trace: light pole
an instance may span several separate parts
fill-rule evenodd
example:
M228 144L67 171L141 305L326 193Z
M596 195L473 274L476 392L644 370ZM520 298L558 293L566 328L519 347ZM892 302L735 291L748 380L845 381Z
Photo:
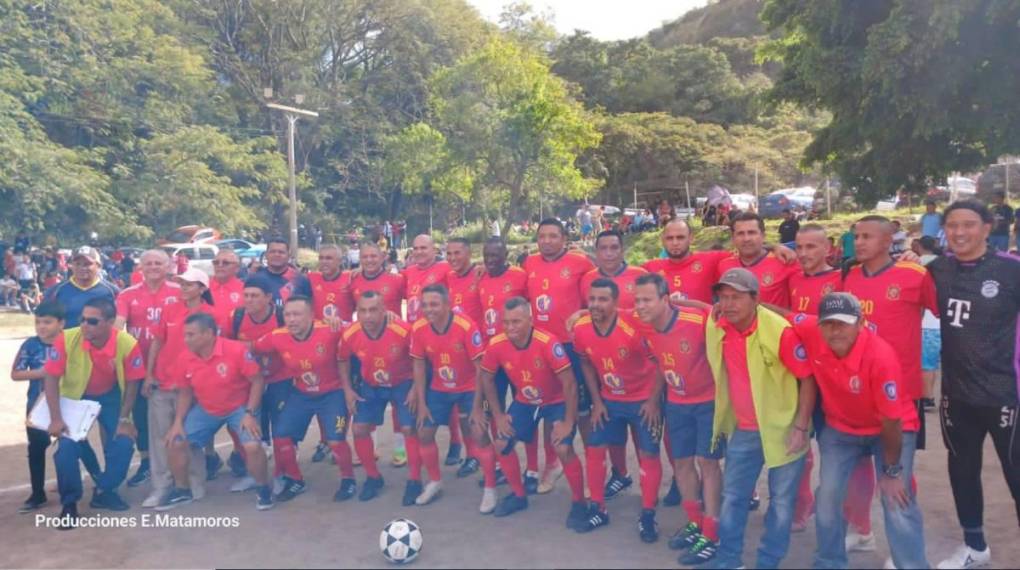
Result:
M298 248L298 234L295 159L295 126L298 119L302 116L313 118L318 117L318 113L313 111L286 106L273 103L267 103L267 108L283 111L288 122L288 153L289 175L289 208L290 252L296 260Z

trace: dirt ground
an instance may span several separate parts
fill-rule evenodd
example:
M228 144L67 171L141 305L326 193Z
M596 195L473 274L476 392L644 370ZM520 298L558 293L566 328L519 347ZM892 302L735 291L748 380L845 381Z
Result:
M5 547L0 550L0 568L83 568L324 567L366 568L386 565L378 549L379 532L387 521L402 516L416 521L424 531L424 549L414 566L445 568L468 567L676 568L676 556L665 546L668 538L685 519L680 508L659 508L660 541L650 546L640 542L635 526L641 503L637 484L609 504L612 524L588 536L577 535L563 526L570 497L564 480L551 495L532 497L530 509L503 520L477 514L481 494L474 478L457 480L452 468L444 468L445 496L432 506L404 508L399 503L404 483L404 472L380 461L387 485L382 495L372 502L333 503L331 498L337 484L335 467L327 463L310 464L310 442L301 449L301 464L310 486L307 493L268 512L256 512L253 496L228 493L233 480L227 473L207 485L207 498L169 513L186 517L236 517L237 527L209 529L143 527L143 516L156 514L139 506L149 488L125 489L123 495L134 507L123 514L135 528L80 529L65 533L37 526L35 514L17 515L17 508L28 495L24 424L25 386L4 378L0 383L0 531ZM933 414L928 417L936 429L929 436L929 450L919 454L917 476L925 519L928 556L933 566L950 553L961 540L946 473L945 454ZM1016 566L1020 558L1016 516L990 441L984 457L985 525L997 567ZM888 553L878 501L873 502L873 521L879 544L877 552L850 554L852 568L881 567ZM794 535L784 567L810 567L814 545L813 523L804 534ZM753 564L767 494L762 477L758 485L764 501L762 511L750 517L745 563ZM20 340L9 330L0 332L0 369L8 371ZM389 427L380 430L380 454L389 458ZM41 514L58 516L58 495L51 491L49 505ZM79 505L82 515L95 515L85 500ZM221 456L230 449L220 440ZM317 440L312 427L308 441ZM639 472L632 459L632 474ZM47 476L53 479L52 463Z

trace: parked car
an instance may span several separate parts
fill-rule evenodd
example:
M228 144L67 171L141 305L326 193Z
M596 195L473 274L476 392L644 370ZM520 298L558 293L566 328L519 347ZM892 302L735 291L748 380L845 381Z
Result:
M214 242L220 239L221 235L219 231L213 228L206 227L195 225L189 225L180 227L162 239L157 240L157 244L161 246L174 244L201 243Z
M744 211L751 209L757 210L758 203L754 195L748 194L729 194L734 208Z
M210 275L213 275L213 268L212 261L216 256L219 250L217 246L213 244L179 243L181 244L168 244L161 246L163 250L167 252L173 260L181 251L190 261L189 266L201 270Z
M759 214L765 218L776 218L781 217L783 210L794 208L788 195L780 191L771 193L763 198L760 203Z
M215 244L219 249L231 249L235 251L242 260L260 259L264 254L267 248L267 244L255 244L239 238L218 240Z

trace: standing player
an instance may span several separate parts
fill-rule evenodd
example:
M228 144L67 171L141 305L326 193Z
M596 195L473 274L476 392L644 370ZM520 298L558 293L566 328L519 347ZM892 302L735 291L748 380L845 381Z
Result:
M576 417L576 384L564 349L555 337L533 327L529 302L521 296L506 301L503 318L505 332L494 336L481 362L480 381L498 435L499 459L512 490L499 504L495 512L496 517L505 517L528 506L527 490L521 477L519 460L514 449L516 441L530 441L541 419L552 424L551 437L566 472L572 495L572 505L567 518L567 527L575 529L582 525L587 514L587 507L584 501L583 474L580 461L574 453L572 442ZM494 379L497 370L505 371L516 389L514 400L506 413L502 395L497 389ZM483 411L475 407L471 422L481 427L485 422Z
M789 279L797 270L797 265L786 264L764 247L765 226L762 218L754 212L742 212L736 216L731 224L732 240L737 252L719 263L719 272L724 273L730 269L742 267L749 270L757 279L760 285L759 302L786 308L790 307Z
M827 260L831 246L823 226L812 223L801 226L795 237L797 257L800 265L800 271L794 272L789 278L791 310L799 313L816 314L822 297L839 289L841 284L841 275L839 270L830 266Z
M705 303L712 303L712 287L718 278L718 266L720 261L732 255L730 251L716 251L694 252L690 250L693 232L684 219L673 219L666 224L661 235L662 246L668 257L648 261L643 266L647 271L660 274L666 279L671 294L683 299L690 299Z
M337 356L340 334L324 324L315 323L312 302L307 297L293 296L284 305L285 328L279 328L255 341L254 348L255 353L277 355L293 379L294 388L287 397L280 412L278 430L273 436L275 460L284 474L284 485L276 500L289 501L307 489L297 462L296 444L303 439L313 415L326 430L325 437L332 451L341 475L341 485L334 495L334 501L344 501L353 497L356 490L351 450L346 441L347 419L347 406L338 371Z
M574 339L592 401L592 432L586 447L587 473L592 504L587 521L574 529L579 532L588 532L609 523L604 494L607 445L626 445L628 426L636 432L641 476L642 511L638 523L639 536L646 544L658 540L655 512L662 470L659 454L662 420L661 403L663 380L652 365L646 344L633 326L618 316L617 305L620 290L612 280L601 278L593 282L587 296L590 315L581 318L574 328Z
M311 297L311 290L308 278L290 263L291 254L288 241L281 237L274 237L267 240L267 248L265 254L265 265L256 272L256 276L260 276L270 285L273 298L275 304L282 307L283 303L292 295L300 295Z
M342 270L342 251L338 245L324 245L319 249L318 256L319 263L317 271L308 273L314 307L314 315L316 320L327 322L333 322L337 321L350 322L353 317L353 303L350 290L350 273Z
M421 310L421 298L424 287L437 283L445 284L446 275L450 270L450 266L446 261L438 260L436 247L434 242L430 236L422 234L415 237L412 243L412 252L413 264L407 266L403 271L406 282L407 322L412 324L422 317Z
M382 296L386 310L400 316L405 290L405 279L403 275L389 272L385 265L386 258L382 250L376 243L365 242L360 245L360 271L351 278L351 293L356 304L364 291L374 291Z
M954 255L939 257L927 266L937 286L943 351L942 399L940 412L943 436L948 451L948 471L964 542L950 557L939 563L938 568L969 568L991 564L991 553L983 532L982 450L987 436L991 436L1020 522L1020 438L1015 437L1020 413L1017 376L1018 316L1020 312L1020 259L988 247L987 242L994 220L987 207L977 201L966 200L951 204L945 211L945 232Z
M581 294L586 295L593 282L599 279L609 279L616 284L620 292L618 308L629 311L634 308L634 299L635 281L641 276L647 273L645 269L630 266L625 262L623 238L622 234L613 230L608 230L600 233L595 239L595 260L596 268L585 274L581 281Z
M446 245L446 257L451 269L445 280L450 293L451 305L454 311L467 316L475 323L479 324L484 322L483 309L478 290L480 275L476 265L471 262L471 255L470 242L463 238L451 238Z

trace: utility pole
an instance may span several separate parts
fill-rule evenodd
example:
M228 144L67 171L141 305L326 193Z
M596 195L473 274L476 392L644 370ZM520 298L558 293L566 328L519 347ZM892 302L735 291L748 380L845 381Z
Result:
M273 103L266 103L268 108L284 112L286 118L288 122L288 149L289 181L289 215L290 249L292 257L296 260L298 248L297 200L296 191L295 152L295 130L297 120L302 116L312 118L318 117L318 113L313 111L286 106Z

